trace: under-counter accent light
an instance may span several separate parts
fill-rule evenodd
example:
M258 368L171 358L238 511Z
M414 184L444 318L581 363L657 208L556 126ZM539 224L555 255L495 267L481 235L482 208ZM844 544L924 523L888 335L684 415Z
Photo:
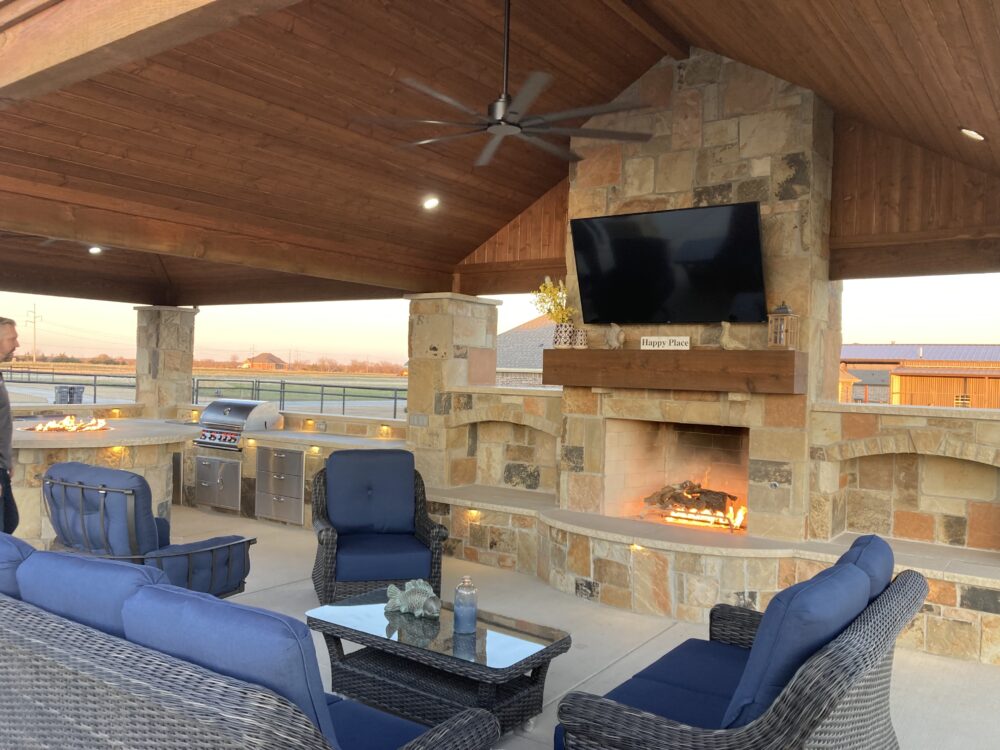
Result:
M467 511L468 519L471 521L477 521L480 517L480 510L471 509Z
M115 455L120 456L124 451L124 447L122 446L114 446L111 448L111 452Z
M198 410L192 410L191 413L191 418L195 420L198 420L200 416L200 411Z
M113 408L111 411L112 417L117 418L121 416L121 410L118 408Z
M634 543L630 545L630 549L633 551L642 551L644 548L640 545Z
M95 255L101 254L103 251L101 247L97 246L91 246L88 251L90 254Z
M256 440L251 438L248 438L247 442L248 446L255 446L256 444Z
M304 424L307 428L311 428L315 426L315 420L311 419L305 419Z
M391 429L389 425L385 424L381 424L378 429L378 437L383 439L391 437Z
M425 210L432 210L437 208L440 204L440 199L436 196L428 196L423 200L422 205Z
M968 128L960 127L960 132L967 137L975 141L980 142L985 141L986 138L982 134L975 130Z
M320 447L315 445L310 447L310 452L313 454L318 454L320 451Z

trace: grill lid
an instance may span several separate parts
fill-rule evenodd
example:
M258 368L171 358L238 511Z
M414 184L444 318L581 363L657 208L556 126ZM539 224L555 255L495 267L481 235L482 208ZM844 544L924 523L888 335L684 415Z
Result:
M217 399L206 406L198 422L204 427L237 432L259 430L280 429L283 425L283 417L276 402L230 399Z

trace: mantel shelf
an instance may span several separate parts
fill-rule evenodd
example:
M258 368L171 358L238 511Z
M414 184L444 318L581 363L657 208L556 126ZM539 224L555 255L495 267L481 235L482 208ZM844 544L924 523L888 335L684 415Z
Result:
M803 352L780 350L720 350L714 349L679 351L633 350L592 350L552 349L543 352L543 384L571 386L781 394L805 394L807 386L807 355Z

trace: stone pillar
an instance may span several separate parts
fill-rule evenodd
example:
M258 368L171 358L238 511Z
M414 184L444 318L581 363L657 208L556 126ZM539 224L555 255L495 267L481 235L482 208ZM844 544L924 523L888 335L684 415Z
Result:
M408 410L407 445L415 454L417 467L428 486L445 487L475 481L475 449L469 443L468 427L464 429L466 440L450 440L446 420L453 407L453 390L476 385L495 385L496 371L497 308L502 302L454 293L410 295Z
M199 309L162 306L135 307L138 313L137 327L136 402L142 405L144 418L164 419L177 417L178 408L191 402L191 384L193 360L194 320Z

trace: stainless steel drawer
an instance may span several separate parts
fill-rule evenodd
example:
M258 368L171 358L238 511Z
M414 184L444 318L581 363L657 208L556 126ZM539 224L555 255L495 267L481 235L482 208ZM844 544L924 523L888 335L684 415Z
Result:
M257 447L257 474L264 473L303 476L304 452L277 448Z
M299 525L304 524L304 504L302 498L292 498L258 491L256 494L255 515L260 518L267 518Z
M269 494L295 498L301 500L303 496L304 481L302 475L297 475L263 472L258 471L257 486L258 490Z

